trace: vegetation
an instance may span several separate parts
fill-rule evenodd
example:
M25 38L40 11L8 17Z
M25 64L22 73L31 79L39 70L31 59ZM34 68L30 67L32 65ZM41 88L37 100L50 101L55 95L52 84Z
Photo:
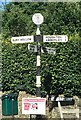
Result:
M36 89L35 85L36 77L36 54L27 50L27 44L12 44L11 41L11 37L14 36L35 35L36 29L36 27L32 21L32 15L35 13L40 12L44 17L44 23L40 26L40 30L42 35L50 35L59 34L59 35L63 34L67 35L69 39L67 43L41 43L41 46L48 47L56 48L56 54L54 55L44 53L42 54L41 52L41 83L42 81L41 88L41 93L43 97L47 94L55 94L53 95L63 94L66 96L71 96L76 95L81 96L81 66L81 41L80 24L81 24L80 20L80 16L81 10L80 11L81 2L77 3L55 2L57 3L28 2L12 2L10 3L5 5L4 9L2 12L3 15L2 24L3 29L2 34L2 77L3 91L18 91L18 85L23 85L26 91L32 94L35 94Z

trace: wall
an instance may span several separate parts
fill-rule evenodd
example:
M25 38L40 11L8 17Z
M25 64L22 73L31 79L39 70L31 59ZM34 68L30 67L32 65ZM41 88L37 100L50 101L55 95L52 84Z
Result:
M42 116L46 118L59 118L60 116L59 116L59 111L57 105L53 104L52 102L49 102L46 104L46 116ZM26 92L21 92L21 91L19 92L19 96L18 96L18 115L15 116L17 118L30 118L30 115L22 115L22 98L33 98L37 96L33 96L29 94L26 94ZM75 107L77 107L77 106L75 106L76 104L71 106L64 106L64 109L68 107L68 108L74 109ZM3 108L1 107L1 99L0 99L0 120L2 116L2 118L6 117L6 116L3 116L1 115L1 108ZM0 92L0 96L2 96L2 92ZM8 117L12 117L12 116L8 116ZM49 111L51 111L49 112ZM76 100L77 101L77 100ZM77 103L77 102L76 103Z

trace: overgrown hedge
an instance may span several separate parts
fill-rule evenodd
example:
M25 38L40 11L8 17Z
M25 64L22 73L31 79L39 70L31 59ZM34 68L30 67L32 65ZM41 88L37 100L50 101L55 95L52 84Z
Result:
M49 44L42 44L42 46L45 46L52 47L56 48L56 54L54 55L45 53L41 54L41 83L42 81L41 89L42 95L50 94L54 94L56 95L61 94L70 95L81 95L81 91L80 87L81 83L81 76L80 71L81 73L81 66L80 68L81 62L81 45L80 47L81 42L80 38L75 37L75 38L70 40L66 43L52 43L51 45ZM3 45L2 52L2 74L3 80L2 78L3 87L3 91L9 91L7 90L17 91L17 85L23 85L25 86L24 89L25 90L30 93L35 94L36 89L35 85L36 77L36 54L27 50L27 44L19 45L12 45L12 43L3 41L2 47Z

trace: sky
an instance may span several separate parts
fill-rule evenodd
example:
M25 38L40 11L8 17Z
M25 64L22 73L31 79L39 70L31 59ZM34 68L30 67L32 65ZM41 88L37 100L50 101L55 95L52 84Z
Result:
M12 1L10 0L0 0L0 10L3 9L3 4L5 4L5 2L8 3Z
M5 2L8 3L12 0L0 0L0 4L5 3Z

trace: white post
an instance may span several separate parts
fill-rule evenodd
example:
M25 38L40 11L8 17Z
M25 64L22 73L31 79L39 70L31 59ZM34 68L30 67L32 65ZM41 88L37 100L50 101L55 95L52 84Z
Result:
M1 99L2 95L2 91L0 91L0 120L2 119L2 100Z
M36 35L40 35L40 31L39 27L41 26L37 25L37 28Z
M61 120L63 120L63 116L61 106L60 102L58 100L58 105L60 114Z
M41 51L40 44L41 43L37 42L37 65L36 63L37 69L36 82L36 95L37 97L41 97L40 89L41 85L41 81L40 70L40 55ZM37 25L37 28L36 35L40 35L39 25ZM39 41L39 40L38 39L38 41Z

